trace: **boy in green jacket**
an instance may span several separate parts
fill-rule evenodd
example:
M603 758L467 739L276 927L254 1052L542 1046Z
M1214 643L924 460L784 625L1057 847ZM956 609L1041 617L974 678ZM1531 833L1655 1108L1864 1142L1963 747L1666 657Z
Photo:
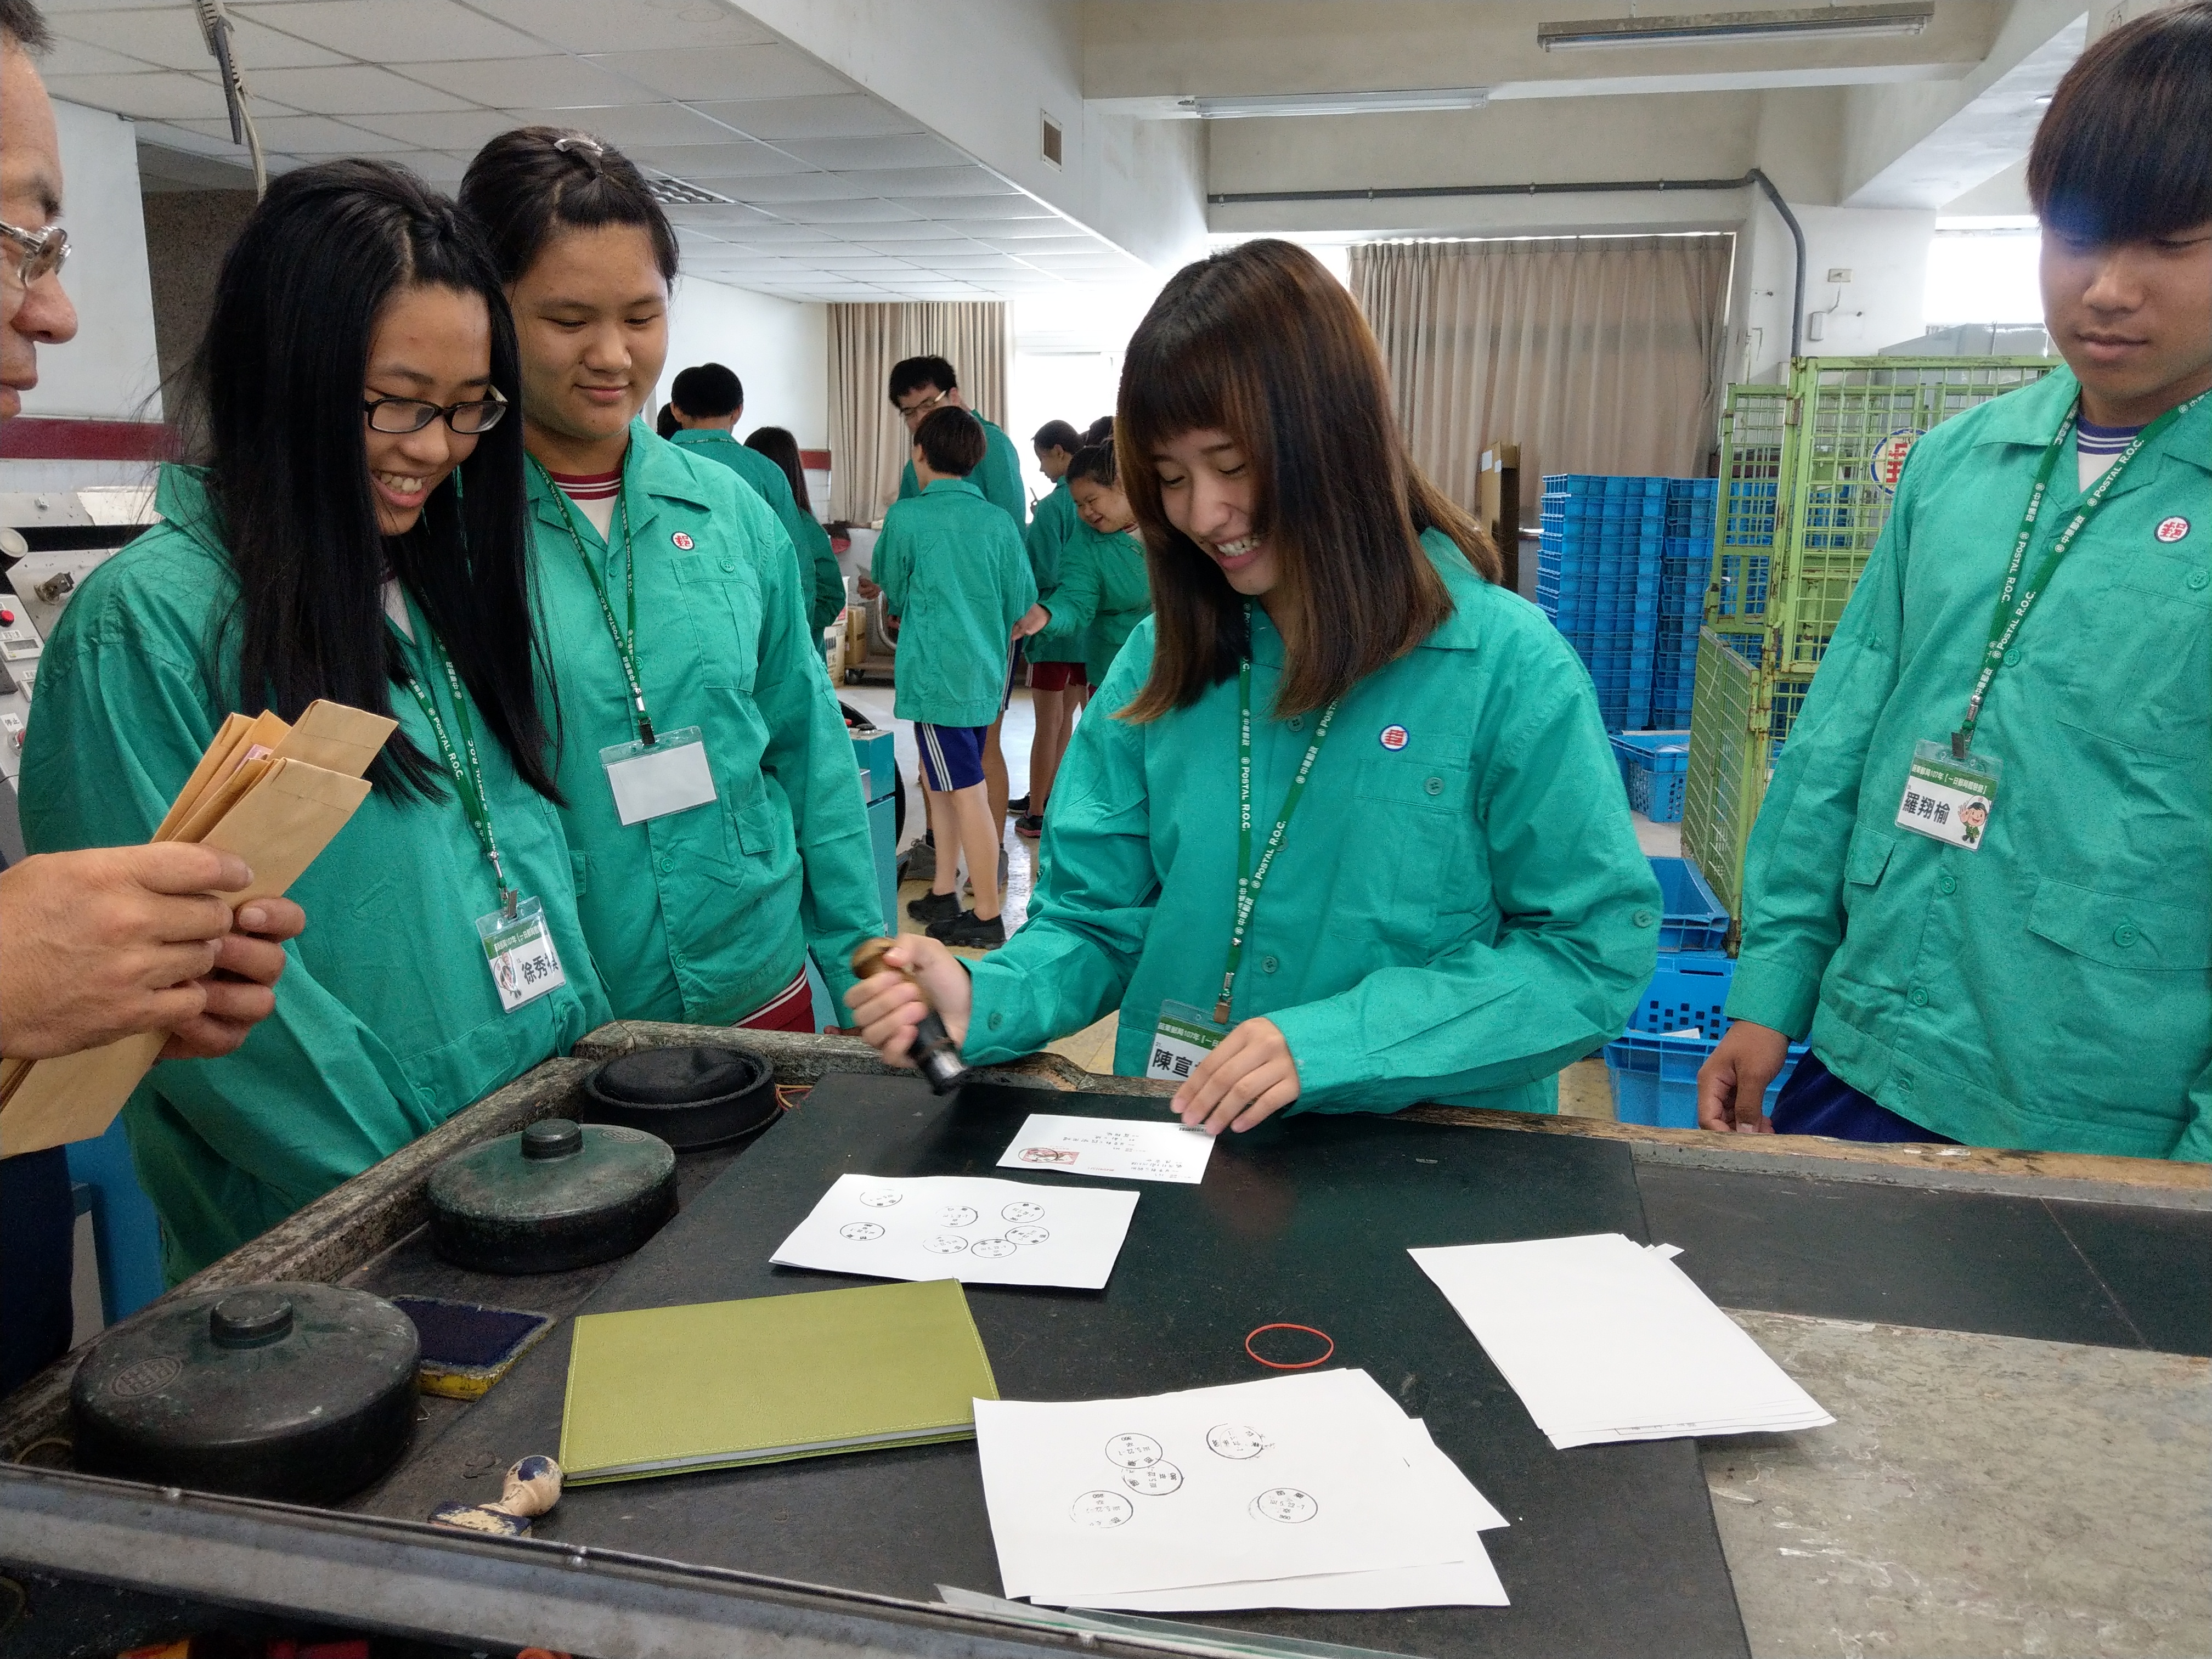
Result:
M909 905L909 913L946 944L990 948L1005 942L998 881L999 823L991 811L983 769L984 738L1005 707L1012 641L1035 631L1044 621L1020 537L969 478L987 453L982 425L963 409L939 408L919 423L912 454L920 493L891 507L875 546L871 574L900 625L895 714L915 722L930 820L939 853L931 895ZM965 856L975 900L972 910L961 908L953 848Z
M1735 1019L1699 1078L1704 1127L2212 1160L2212 3L2193 0L2121 27L2090 46L2059 84L2029 155L2027 187L2044 224L2041 276L2048 328L2069 368L1945 422L1913 445L1888 525L1828 648L1775 771L1747 849L1742 948L1726 1012ZM1766 1120L1759 1106L1792 1037L1811 1044Z

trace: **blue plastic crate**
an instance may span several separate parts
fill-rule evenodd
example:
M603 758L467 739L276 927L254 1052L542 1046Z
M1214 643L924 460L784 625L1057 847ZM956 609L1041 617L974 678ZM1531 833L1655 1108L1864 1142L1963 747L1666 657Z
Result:
M1723 1012L1735 964L1725 955L1686 954L1664 957L1622 1037L1606 1046L1604 1052L1618 1121L1657 1127L1697 1127L1697 1075L1731 1022ZM1808 1048L1793 1042L1782 1069L1765 1091L1762 1109L1771 1115L1780 1091ZM1695 1029L1698 1035L1673 1036Z
M1649 861L1663 892L1660 951L1682 952L1718 951L1724 948L1730 917L1696 867L1681 858L1650 856Z
M1683 812L1689 738L1687 730L1650 730L1615 732L1611 744L1620 763L1631 808L1643 813L1653 822L1679 822Z

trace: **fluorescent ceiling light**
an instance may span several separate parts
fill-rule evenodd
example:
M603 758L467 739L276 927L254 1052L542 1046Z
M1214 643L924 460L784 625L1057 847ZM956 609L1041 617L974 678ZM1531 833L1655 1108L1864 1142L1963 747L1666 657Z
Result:
M1488 88L1441 88L1187 98L1180 100L1180 108L1200 118L1212 119L1467 110L1484 108L1489 100Z
M1597 47L1922 33L1935 16L1933 0L1916 0L1911 3L1834 4L1827 7L1540 22L1538 27L1538 42L1544 51Z

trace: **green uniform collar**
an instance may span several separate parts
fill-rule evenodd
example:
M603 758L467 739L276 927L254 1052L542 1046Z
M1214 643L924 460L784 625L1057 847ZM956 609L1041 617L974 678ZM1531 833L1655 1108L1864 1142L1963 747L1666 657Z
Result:
M1420 544L1444 581L1454 607L1452 614L1415 648L1425 650L1474 650L1479 647L1482 628L1474 617L1485 584L1455 544L1441 532L1433 529L1421 534ZM1252 659L1258 665L1279 668L1283 660L1282 638L1261 606L1254 605L1251 631Z
M629 508L631 536L641 535L657 516L660 501L678 502L703 512L712 512L714 503L700 488L690 462L674 443L659 439L641 419L633 419L623 469L622 494ZM539 523L566 532L568 520L542 466L526 466L526 481L533 513Z
M179 463L163 463L159 471L154 507L163 520L173 526L204 549L228 560L228 550L222 539L210 493L208 468Z
M718 428L680 428L665 441L683 447L720 442L739 447L732 431Z
M957 478L939 478L923 487L921 493L925 496L935 492L944 494L963 493L982 500L982 491L972 480L972 477Z
M2062 365L2034 384L1981 406L1988 411L1972 440L1976 445L2002 443L2040 450L2046 446L2080 395L2080 383L2070 369ZM2212 428L2212 400L2208 400L2163 434L2157 446L2165 456L2212 472L2212 442L2199 433L2200 428ZM2138 484L2156 470L2145 465L2133 483ZM2061 496L2075 492L2062 489Z

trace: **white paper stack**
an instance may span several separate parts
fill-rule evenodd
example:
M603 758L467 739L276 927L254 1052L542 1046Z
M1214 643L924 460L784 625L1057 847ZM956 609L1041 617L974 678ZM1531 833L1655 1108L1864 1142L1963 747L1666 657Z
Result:
M1133 1190L1071 1188L965 1176L887 1178L848 1174L840 1177L771 1256L775 1264L911 1281L954 1278L966 1284L1000 1284L1101 1289L1108 1283L1139 1195Z
M1262 1608L1372 1609L1426 1606L1505 1606L1508 1599L1478 1534L1507 1523L1428 1436L1364 1370L1339 1370L1146 1397L1065 1403L976 1401L976 1432L988 1506L1006 1594L1054 1606L1166 1613Z
M1443 1292L1554 1446L1796 1430L1826 1425L1835 1421L1675 1265L1672 1246L1640 1247L1622 1235L1607 1234L1496 1244L1414 1249L1408 1252Z

